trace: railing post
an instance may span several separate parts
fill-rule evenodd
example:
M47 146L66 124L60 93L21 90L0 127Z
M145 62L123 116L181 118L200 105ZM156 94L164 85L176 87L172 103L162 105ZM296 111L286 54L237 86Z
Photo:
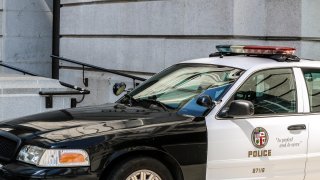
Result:
M52 40L52 54L56 56L60 56L60 50L59 52L60 46L60 10L61 6L60 4L60 0L54 0L53 3L53 21ZM52 57L52 78L55 79L59 79L59 59L54 57Z

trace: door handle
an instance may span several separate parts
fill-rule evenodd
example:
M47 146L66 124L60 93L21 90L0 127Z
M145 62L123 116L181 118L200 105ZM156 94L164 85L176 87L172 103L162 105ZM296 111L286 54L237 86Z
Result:
M294 125L288 126L288 130L305 130L306 129L306 125L304 124L297 124L299 125Z

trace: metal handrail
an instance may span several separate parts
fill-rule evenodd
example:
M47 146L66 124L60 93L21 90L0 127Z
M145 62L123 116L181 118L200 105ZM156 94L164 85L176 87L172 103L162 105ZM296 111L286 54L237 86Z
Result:
M43 96L47 96L60 95L81 95L90 94L90 92L83 92L77 91L79 92L75 91L50 91L46 92L40 91L39 94Z
M6 64L2 62L0 62L0 66L10 69L15 71L20 72L26 75L37 76L41 77L41 76L27 71L10 65ZM86 89L81 88L67 83L60 81L59 82L60 84L65 87L73 89L79 91L78 95L79 94L90 94L90 91ZM38 94L43 95L45 94L41 92ZM64 94L66 94L65 92ZM53 95L55 95L54 93Z
M38 76L38 75L24 70L16 67L5 64L2 62L0 62L0 66L2 66L15 71L23 73L25 75Z
M54 58L67 62L83 66L84 67L90 67L90 68L105 72L114 74L129 78L136 80L144 81L147 79L140 77L136 76L121 72L117 70L108 69L104 68L89 64L85 63L70 59L53 55L50 56L53 58Z

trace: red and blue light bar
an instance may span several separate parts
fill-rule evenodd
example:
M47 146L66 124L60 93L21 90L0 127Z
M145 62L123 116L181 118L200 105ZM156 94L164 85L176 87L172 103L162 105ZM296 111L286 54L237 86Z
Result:
M217 50L221 53L230 54L238 54L257 55L269 55L282 54L286 54L290 55L294 54L294 53L296 49L291 47L271 46L264 46L250 45L246 46L240 45L220 45L216 46Z

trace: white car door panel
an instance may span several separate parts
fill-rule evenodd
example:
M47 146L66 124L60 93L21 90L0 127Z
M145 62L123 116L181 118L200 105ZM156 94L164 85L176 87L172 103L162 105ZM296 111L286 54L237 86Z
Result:
M305 180L319 180L320 178L320 129L320 114L317 114L313 115L307 115L303 117L308 120L310 124L309 134L308 147L307 163L306 168L306 176Z

